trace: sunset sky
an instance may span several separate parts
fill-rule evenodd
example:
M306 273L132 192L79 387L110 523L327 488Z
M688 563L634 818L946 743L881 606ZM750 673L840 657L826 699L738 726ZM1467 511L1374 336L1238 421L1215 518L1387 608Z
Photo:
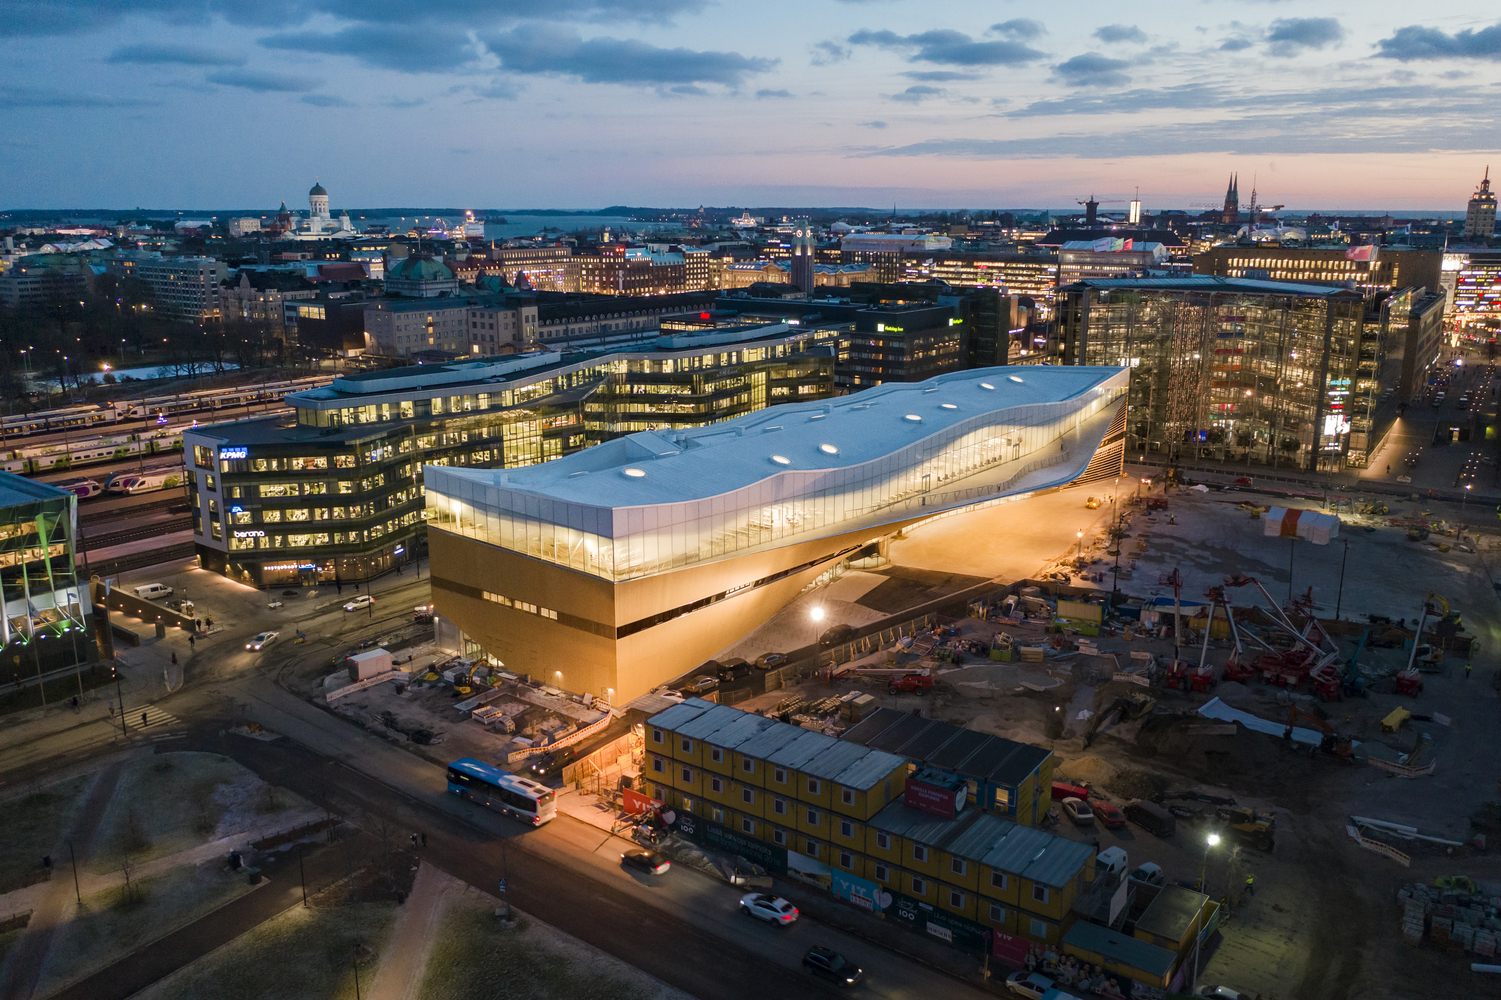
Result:
M274 208L282 199L301 209L314 176L329 188L334 209L388 206L600 208L609 205L1064 207L1088 195L1125 200L1138 186L1148 209L1219 203L1230 171L1240 171L1243 206L1255 181L1262 202L1300 208L1462 211L1488 163L1500 169L1501 17L1494 4L1211 0L1151 4L790 0L732 3L697 0L253 0L95 0L0 0L0 176L6 178L0 207Z

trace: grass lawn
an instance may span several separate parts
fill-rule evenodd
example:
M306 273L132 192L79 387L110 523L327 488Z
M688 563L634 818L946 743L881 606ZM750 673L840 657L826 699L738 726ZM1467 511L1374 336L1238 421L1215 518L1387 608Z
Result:
M0 803L0 843L6 846L0 853L0 893L8 892L32 883L40 871L43 855L54 854L55 876L61 877L69 864L65 847L58 853L61 842L68 832L74 815L92 781L92 775L81 775L22 795Z
M232 873L217 860L197 865L183 865L146 880L133 880L134 893L127 899L122 885L85 898L74 919L60 926L36 995L43 996L68 982L74 981L112 964L140 946L200 917L252 889L243 873Z
M273 788L230 759L216 754L181 752L155 755L132 763L122 773L101 826L98 848L87 867L100 875L118 870L121 857L128 851L138 864L274 821L275 814L306 807L308 803L283 789Z
M356 996L352 959L356 943L364 944L359 963L360 988L367 995L396 913L395 902L357 904L329 909L305 909L299 906L289 910L138 993L131 1000L303 1000L352 1000Z
M539 1000L689 1000L687 995L620 961L549 926L523 916L519 927L502 930L493 914L494 900L475 893L466 893L444 917L431 945L420 996L424 1000ZM478 906L476 898L488 902Z

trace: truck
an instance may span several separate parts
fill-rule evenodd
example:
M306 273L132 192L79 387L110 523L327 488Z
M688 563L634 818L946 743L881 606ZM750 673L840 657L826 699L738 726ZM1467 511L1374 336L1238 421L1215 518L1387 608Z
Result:
M934 681L931 675L926 673L912 673L899 677L894 677L889 680L887 690L889 694L893 695L904 692L914 693L920 696L925 695L934 685Z

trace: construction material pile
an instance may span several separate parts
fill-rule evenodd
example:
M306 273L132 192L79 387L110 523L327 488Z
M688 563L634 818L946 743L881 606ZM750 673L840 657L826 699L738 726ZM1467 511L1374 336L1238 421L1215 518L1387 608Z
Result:
M1403 938L1411 947L1421 944L1426 928L1428 938L1435 946L1448 951L1472 953L1483 958L1493 958L1497 953L1497 939L1501 932L1501 897L1495 894L1495 887L1484 887L1463 875L1438 880L1446 885L1406 884L1398 891L1398 901L1403 909Z

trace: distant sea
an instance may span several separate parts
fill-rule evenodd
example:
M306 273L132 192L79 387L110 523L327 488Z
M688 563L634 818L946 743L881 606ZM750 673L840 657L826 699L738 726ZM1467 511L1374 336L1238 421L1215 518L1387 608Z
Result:
M499 240L534 236L545 229L568 233L580 230L597 230L608 227L612 233L631 232L643 232L662 227L657 223L636 222L624 217L588 215L524 215L504 214L505 223L485 223L484 235L487 240ZM357 231L378 224L390 226L393 234L402 234L419 223L423 229L431 228L439 219L450 228L462 222L462 215L431 215L396 217L384 217L351 215L351 220Z

